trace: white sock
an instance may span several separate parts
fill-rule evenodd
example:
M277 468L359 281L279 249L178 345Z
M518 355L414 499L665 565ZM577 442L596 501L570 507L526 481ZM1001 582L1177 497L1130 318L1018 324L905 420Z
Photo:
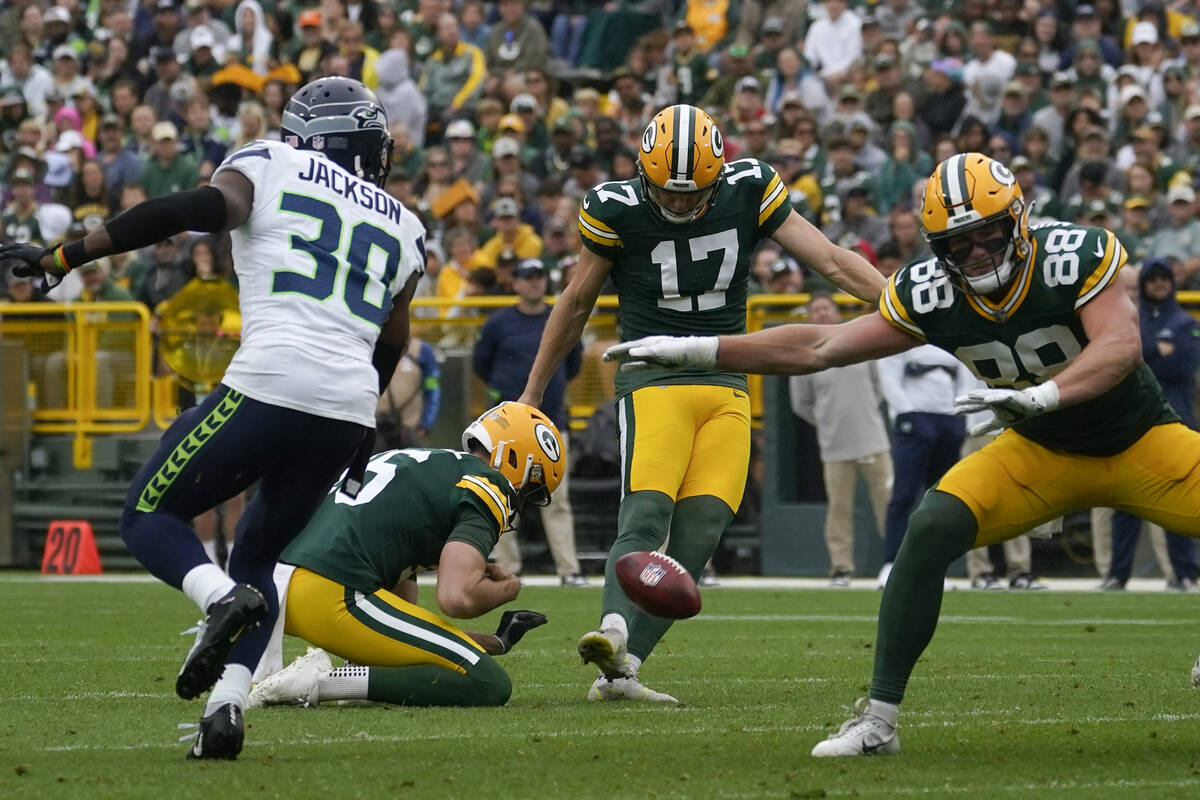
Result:
M251 671L242 664L227 664L225 668L223 674L214 687L205 706L204 716L208 716L219 707L228 703L234 703L241 711L245 708L251 685Z
M610 630L618 632L624 640L628 640L628 626L624 617L619 614L611 613L604 616L601 623L601 629L606 631Z
M873 699L869 699L866 707L865 712L881 718L895 728L898 717L898 705Z
M366 700L368 696L369 674L369 667L353 664L347 664L318 676L318 695L321 701L344 700Z
M182 582L182 590L204 613L213 602L222 597L234 588L236 584L227 574L212 562L193 567L185 576Z
M217 561L215 539L202 542L201 543L209 559L215 564Z

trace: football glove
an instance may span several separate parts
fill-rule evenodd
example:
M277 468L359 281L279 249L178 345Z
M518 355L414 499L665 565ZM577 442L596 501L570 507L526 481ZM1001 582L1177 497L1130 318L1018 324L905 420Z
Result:
M972 427L969 432L972 437L1000 431L1024 420L1058 408L1059 404L1059 389L1053 380L1040 385L1020 390L1000 389L978 389L955 399L955 414L968 414L990 410L993 414L992 418Z
M703 336L676 337L659 335L641 338L609 347L603 355L603 361L619 361L621 369L641 369L653 366L673 368L694 367L715 368L717 359L718 341L717 336Z
M525 610L504 611L495 634L503 647L503 653L507 653L517 644L527 631L544 624L548 621L546 616L537 612Z
M45 270L42 265L43 258L51 257L52 248L43 248L30 244L9 243L0 245L0 269L6 270L11 269L13 274L20 277L43 278L46 291L61 282L62 273L56 270Z

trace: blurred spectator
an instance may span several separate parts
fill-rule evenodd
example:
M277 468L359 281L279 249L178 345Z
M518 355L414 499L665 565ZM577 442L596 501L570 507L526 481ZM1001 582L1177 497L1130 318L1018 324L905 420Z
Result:
M464 119L453 120L447 127L445 138L448 144L451 176L456 179L464 179L475 185L481 185L488 171L489 163L488 157L479 151L476 141L476 133L471 121Z
M157 120L164 121L168 119L173 106L172 87L180 80L181 66L172 47L163 46L154 49L150 54L156 80L146 91L143 97L143 103L151 107L154 111Z
M376 413L377 451L425 446L427 439L440 410L441 384L441 369L437 353L428 342L413 336L393 375L392 380L380 395Z
M34 185L36 177L35 171L25 168L18 168L8 177L11 184L12 199L0 219L3 225L4 240L8 242L45 244L37 215L38 205L35 199Z
M777 294L795 294L804 291L804 280L798 265L789 258L777 258L771 265L768 272L764 289L766 293Z
M220 67L216 49L217 39L209 25L202 25L187 31L188 48L185 54L180 54L176 47L176 58L184 60L186 73L194 78L202 78L211 77Z
M867 181L847 185L841 192L841 205L839 218L824 227L823 231L830 241L849 247L860 239L864 239L875 249L887 241L889 234L886 222L869 207L869 199L871 195L871 186Z
M83 224L88 232L95 230L111 217L114 204L105 183L104 170L95 160L86 160L81 165L79 172L60 197L62 201L71 211L73 220Z
M209 175L224 160L228 147L212 134L208 100L203 93L199 93L188 100L184 110L185 128L180 137L180 153L189 157L197 164L198 174Z
M521 208L513 198L501 197L496 200L492 207L492 225L496 234L480 247L475 256L474 265L498 268L500 254L507 249L513 251L518 259L541 257L544 243L529 224L519 222Z
M740 43L730 47L725 55L726 64L719 71L716 78L701 99L700 106L706 109L715 109L720 115L730 104L737 84L740 79L754 74L753 64L749 56L749 49ZM844 2L844 0L834 0L834 2Z
M673 102L693 105L699 102L718 73L711 67L705 55L696 46L695 34L685 20L680 20L676 24L672 41L672 60L666 79L673 92Z
M955 58L949 57L932 62L923 74L925 95L918 105L917 115L927 127L932 137L949 132L953 129L966 104L966 98L961 84L962 72L962 62Z
M1171 187L1166 196L1170 225L1155 232L1149 246L1149 255L1153 258L1174 260L1176 267L1176 282L1185 288L1191 289L1200 285L1200 278L1196 278L1200 270L1200 224L1195 215L1196 196L1192 187L1186 184L1179 184Z
M563 194L570 197L582 199L583 195L590 189L609 178L601 169L595 154L585 146L577 145L573 150L569 159L569 165L570 177L563 187Z
M197 164L191 156L181 154L179 150L178 133L175 124L165 121L154 124L151 136L153 140L152 155L147 161L143 169L142 182L148 198L153 198L185 190L196 186L197 172Z
M488 68L497 73L547 67L550 53L549 40L545 30L533 16L525 13L527 3L523 0L500 0L495 4L500 18L492 25L484 47Z
M483 88L486 68L483 52L476 46L460 41L458 21L452 13L444 13L438 19L436 28L438 45L425 65L420 84L429 108L431 129L436 125L439 130L449 118L461 110L471 111Z
M320 68L322 62L337 51L336 47L322 36L322 21L321 12L316 9L310 9L301 13L298 18L298 24L300 28L300 35L296 50L291 55L291 60L300 72L303 82L307 83Z
M806 60L829 85L836 86L844 80L853 64L862 55L861 18L853 11L848 10L846 0L826 0L822 5L825 15L816 19L810 26L805 37L803 51Z
M463 2L459 11L460 29L463 40L482 49L485 47L492 26L487 22L483 1L478 0L469 0ZM570 59L573 63L575 59Z
M266 23L262 7L257 0L243 0L237 6L234 16L235 32L227 44L228 51L237 61L259 75L266 75L270 68L270 55L273 39Z
M376 92L387 113L389 124L401 123L407 128L410 141L413 147L420 148L424 140L427 117L426 100L410 76L407 52L400 49L389 49L380 54L374 66L379 79Z
M538 258L525 258L514 269L513 284L518 299L517 304L494 312L481 328L473 350L473 370L486 385L489 403L495 404L520 398L551 308L545 301L548 288L547 269ZM582 576L575 550L573 519L569 502L569 492L562 492L540 514L557 573L563 585L586 586L588 581ZM579 373L582 362L582 343L576 343L549 381L540 407L561 430L567 430L566 384ZM507 544L498 544L495 553L499 562L515 572L520 572L522 560L515 537L510 535Z
M912 209L898 205L891 213L888 220L888 227L890 235L888 243L894 246L899 257L903 264L911 264L934 256L927 242L921 233L917 215ZM877 249L882 252L883 246Z
M165 239L153 246L152 264L144 265L134 265L130 267L131 292L135 298L152 310L160 303L173 295L187 283L189 277L181 262L178 247L180 236Z
M376 63L380 55L378 50L364 43L364 27L362 23L348 19L340 25L337 41L341 55L347 59L348 69L346 76L360 81L373 91L378 87L378 75L376 69Z
M848 587L855 572L854 547L854 500L859 479L864 482L875 515L877 530L882 533L893 479L887 431L881 413L881 397L875 363L866 362L809 375L795 376L789 379L789 392L792 412L816 428L827 499L824 533L830 564L831 586ZM838 324L842 318L837 306L828 294L814 294L808 308L808 321L818 324Z
M916 180L929 176L933 168L932 161L928 153L920 149L914 125L903 121L892 124L889 137L891 149L879 172L878 180L875 186L875 207L879 214L889 213L893 206L907 201L910 188Z
M119 197L124 186L141 182L142 162L135 152L124 147L124 126L119 114L107 114L101 119L99 129L99 141L100 147L96 157L104 172L106 185L112 197Z
M152 28L148 34L135 37L134 57L138 60L149 57L153 49L157 47L165 47L173 49L175 40L180 31L182 21L175 0L153 0L150 4L152 8Z
M1071 43L1062 51L1059 65L1059 69L1065 69L1074 63L1079 46L1082 42L1087 41L1094 43L1098 55L1102 56L1104 62L1114 67L1119 65L1122 60L1121 49L1111 37L1101 34L1101 20L1092 4L1079 4L1075 9L1072 25Z

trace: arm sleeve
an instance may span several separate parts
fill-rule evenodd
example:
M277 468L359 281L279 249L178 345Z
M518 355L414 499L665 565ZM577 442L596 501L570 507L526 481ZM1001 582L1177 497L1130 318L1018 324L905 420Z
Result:
M426 342L422 342L419 351L419 363L422 375L423 409L419 426L424 430L430 430L440 411L440 367L433 347Z

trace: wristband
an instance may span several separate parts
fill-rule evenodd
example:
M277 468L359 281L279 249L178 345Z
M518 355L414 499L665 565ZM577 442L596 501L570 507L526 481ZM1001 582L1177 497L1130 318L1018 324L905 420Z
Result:
M66 262L63 255L63 246L61 245L53 249L51 255L55 264L64 274L70 271L71 267Z

